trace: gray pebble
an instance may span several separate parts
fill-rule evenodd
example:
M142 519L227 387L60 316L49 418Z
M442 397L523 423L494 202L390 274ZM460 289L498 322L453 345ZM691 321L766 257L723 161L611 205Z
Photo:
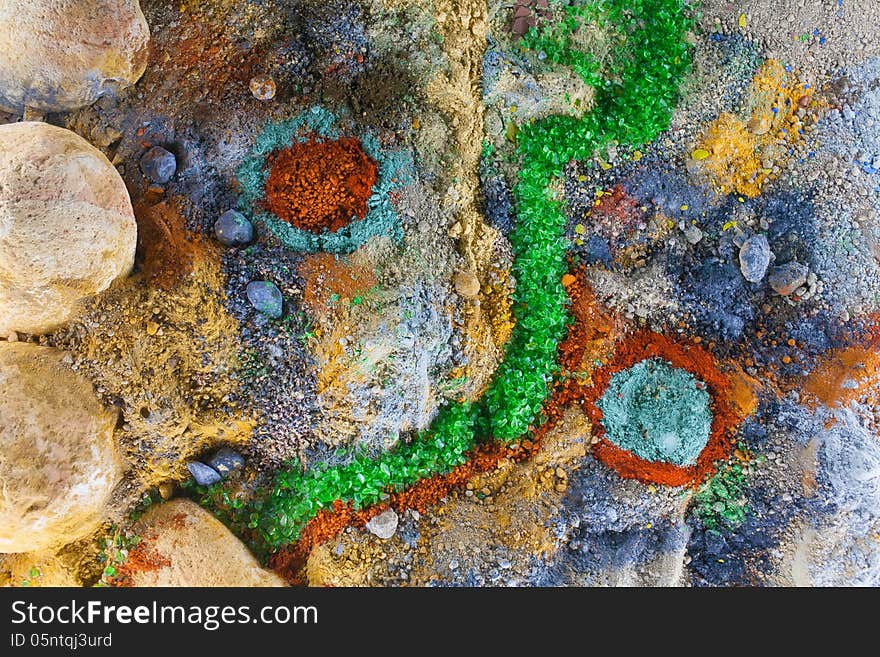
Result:
M176 158L171 152L159 146L155 146L142 155L140 162L140 168L144 176L153 182L163 184L169 181L176 171Z
M684 233L685 237L689 244L694 245L700 242L703 238L703 234L701 230L696 226L692 224L688 224L684 229Z
M280 318L283 314L283 297L281 291L275 284L270 281L253 281L248 284L246 292L247 297L251 304L258 312L275 319Z
M197 461L187 462L187 468L195 480L197 484L204 486L208 486L222 481L222 476L216 470L205 464Z
M771 260L771 250L766 236L762 234L750 238L745 241L740 248L739 255L740 269L745 279L750 282L755 283L760 282L765 276Z
M225 447L218 450L212 457L207 460L207 464L217 471L221 476L226 477L231 472L243 468L245 464L245 458L234 450Z
M247 218L236 210L230 209L223 213L216 221L214 225L214 229L215 235L219 242L226 246L243 246L248 244L253 240L254 232L253 226Z

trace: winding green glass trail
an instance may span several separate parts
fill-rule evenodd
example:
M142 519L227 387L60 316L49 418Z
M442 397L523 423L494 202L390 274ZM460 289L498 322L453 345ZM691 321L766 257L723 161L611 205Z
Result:
M483 437L512 442L522 436L538 418L555 373L557 348L568 324L567 298L561 281L566 269L565 217L561 200L551 197L550 184L570 160L586 160L611 143L636 146L647 142L668 126L677 97L679 81L689 67L689 51L684 39L691 22L684 12L684 0L590 0L560 24L539 27L525 40L555 51L558 63L570 66L588 82L597 85L594 110L584 118L552 117L521 127L516 144L523 163L515 189L517 223L509 238L516 257L512 268L517 282L513 308L516 324L504 358L484 396L476 403L453 403L442 409L430 429L376 459L360 456L346 466L317 466L306 471L295 467L277 473L271 494L242 510L244 522L273 550L295 541L309 520L339 499L360 508L379 502L384 492L402 490L424 478L446 473L467 460L467 453ZM610 30L617 45L612 62L598 75L598 66L573 50L568 38L580 20L599 21Z

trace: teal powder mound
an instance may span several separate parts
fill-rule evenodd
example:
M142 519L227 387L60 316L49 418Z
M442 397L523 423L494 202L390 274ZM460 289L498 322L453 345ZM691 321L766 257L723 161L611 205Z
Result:
M267 158L275 151L288 146L295 141L303 142L312 137L320 139L338 139L341 135L336 126L337 118L333 113L321 107L315 106L286 121L268 124L258 137L248 157L237 170L236 176L242 190L239 199L239 209L254 220L262 223L287 247L296 251L310 252L323 251L335 254L351 253L373 236L386 235L398 243L403 239L403 233L399 219L391 204L389 194L393 189L411 181L411 163L407 155L398 151L385 152L381 150L377 139L371 133L359 136L364 151L378 164L377 180L367 203L366 216L333 233L328 231L318 234L296 228L260 207L268 174L266 167Z
M610 442L646 460L668 462L681 466L693 465L708 441L711 428L710 396L703 383L698 381L691 373L658 359L648 359L613 375L607 389L597 403L603 415L601 422Z

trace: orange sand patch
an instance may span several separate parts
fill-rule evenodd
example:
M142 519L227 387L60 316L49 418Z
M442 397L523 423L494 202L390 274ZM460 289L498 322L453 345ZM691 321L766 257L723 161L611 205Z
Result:
M305 280L304 295L304 302L315 315L322 316L327 310L332 298L347 303L371 290L378 282L373 272L365 266L352 263L349 259L337 257L328 253L318 253L305 257L299 268L299 274Z
M845 405L861 396L866 388L877 381L880 374L880 354L877 349L856 346L834 351L810 374L803 389L817 401L828 406Z
M177 198L150 206L136 204L134 208L138 230L138 240L137 253L142 272L149 282L166 291L171 289L190 276L196 267L207 260L219 258L216 249L196 234L192 233L186 229L180 201Z

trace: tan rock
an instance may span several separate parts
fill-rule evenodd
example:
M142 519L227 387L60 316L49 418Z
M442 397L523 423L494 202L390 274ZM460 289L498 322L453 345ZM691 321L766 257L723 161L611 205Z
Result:
M57 548L82 538L94 531L105 518L105 507L112 490L123 474L112 437L118 413L106 409L97 398L90 383L62 364L63 352L32 343L0 343L0 494L0 552L13 553Z
M462 297L471 299L478 297L480 290L480 284L478 278L473 272L466 270L462 270L455 273L453 281L456 290Z
M285 586L285 581L275 574L262 568L245 546L219 521L196 504L183 498L151 507L132 528L142 539L120 571L119 578L122 583L143 587L163 586L184 587L203 587L237 586L258 587Z
M80 300L105 289L118 277L126 275L133 265L137 231L129 196L120 175L103 154L73 132L37 121L0 125L0 336L15 331L30 333L45 333L61 326L73 316Z
M149 28L137 0L0 0L0 108L19 113L28 107L46 112L71 110L90 104L102 96L135 83L144 72L148 60Z

